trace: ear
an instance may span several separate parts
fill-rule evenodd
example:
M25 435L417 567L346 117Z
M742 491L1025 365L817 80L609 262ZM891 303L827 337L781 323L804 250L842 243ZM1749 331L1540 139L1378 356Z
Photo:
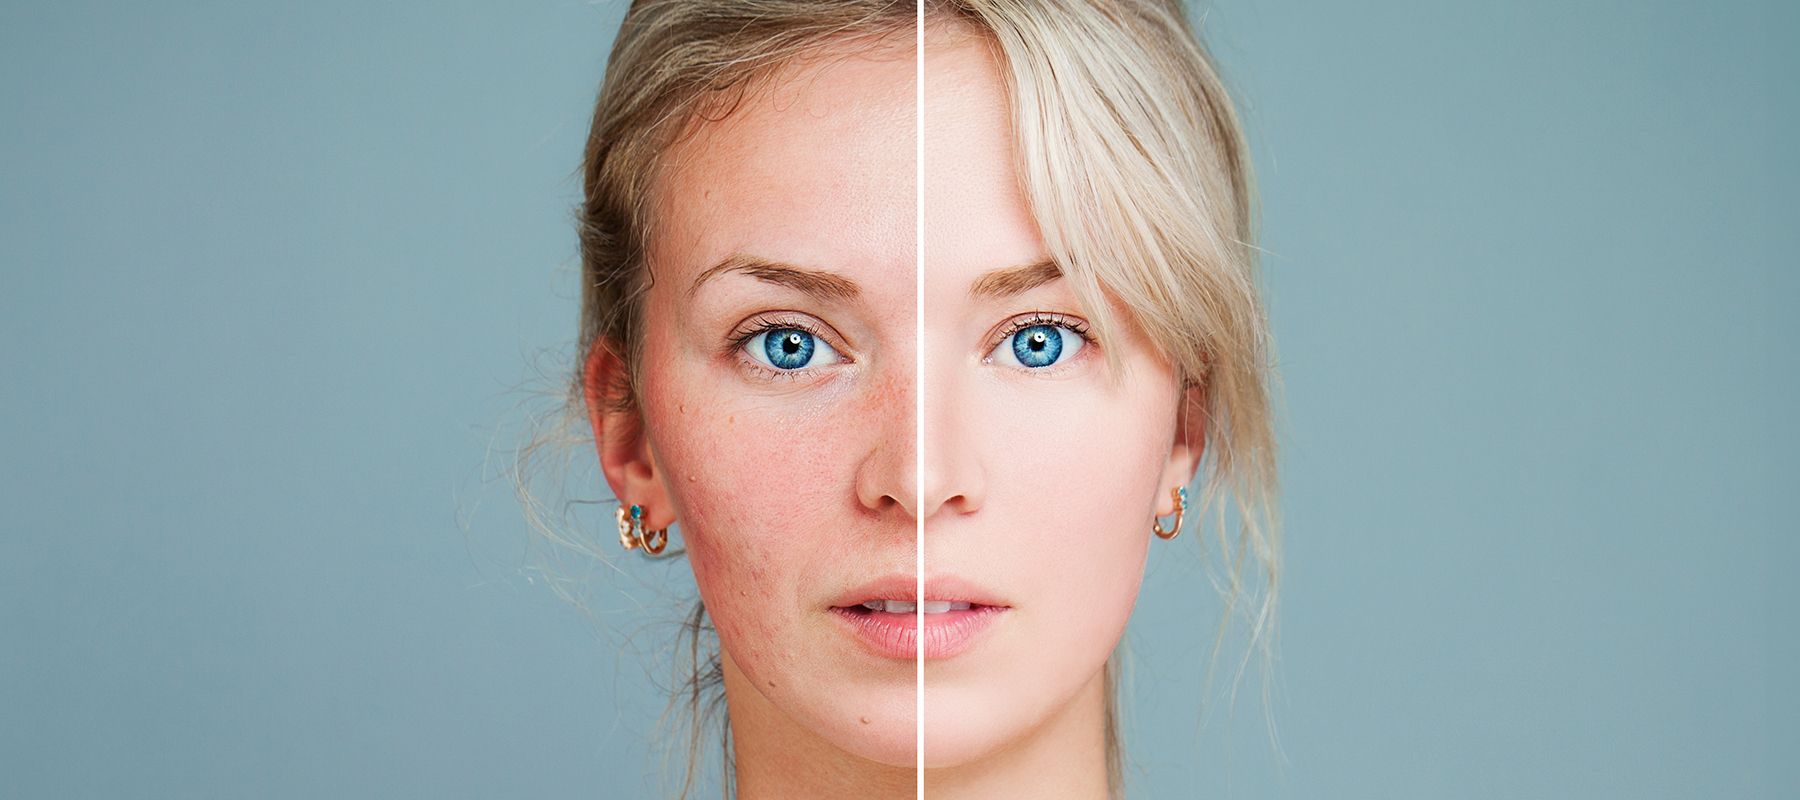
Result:
M1183 390L1179 405L1175 438L1158 490L1155 512L1159 517L1174 515L1177 503L1173 496L1174 490L1188 486L1194 478L1204 453L1206 441L1206 411L1204 387L1196 382L1187 385Z
M646 526L652 530L666 528L675 521L675 512L645 432L640 410L623 394L630 391L629 376L618 343L598 338L589 351L583 372L583 387L600 463L610 489L622 505L643 506Z

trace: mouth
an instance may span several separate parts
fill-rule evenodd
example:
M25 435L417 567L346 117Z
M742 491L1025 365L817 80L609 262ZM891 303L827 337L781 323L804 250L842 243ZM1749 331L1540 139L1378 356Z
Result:
M924 600L918 600L917 585L911 575L891 580L878 581L837 600L828 610L877 653L894 659L949 658L962 652L1011 607L973 586L954 579L927 579Z
M846 613L880 613L902 615L914 615L920 613L927 615L943 614L955 611L967 611L979 606L970 602L956 601L927 600L922 603L910 600L870 600L854 606L843 608Z

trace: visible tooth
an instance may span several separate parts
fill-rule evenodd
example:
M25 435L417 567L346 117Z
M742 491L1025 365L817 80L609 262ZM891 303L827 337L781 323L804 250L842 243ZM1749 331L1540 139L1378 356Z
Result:
M885 606L885 601L879 600L873 600L860 604L865 608L872 611L883 611Z
M915 613L917 604L913 601L887 600L885 603L885 612L895 614L911 614Z
M968 602L950 602L948 607L946 610L954 611L955 610L969 610L972 606L972 604Z
M950 610L952 605L950 601L922 601L923 614L939 614L944 613Z

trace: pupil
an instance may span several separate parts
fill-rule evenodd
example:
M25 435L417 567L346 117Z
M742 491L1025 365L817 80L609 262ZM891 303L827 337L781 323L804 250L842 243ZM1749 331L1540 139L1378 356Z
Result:
M799 334L795 333L789 333L783 340L782 346L785 353L790 354L797 353L800 349L802 344Z
M1048 338L1044 333L1040 331L1032 334L1029 339L1029 347L1035 352L1040 352L1047 346Z

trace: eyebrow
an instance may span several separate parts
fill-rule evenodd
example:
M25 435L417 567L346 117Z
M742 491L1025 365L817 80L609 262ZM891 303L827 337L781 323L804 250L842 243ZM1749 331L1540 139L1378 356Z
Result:
M747 254L734 254L708 269L697 278L687 293L691 299L707 281L725 273L738 272L768 283L785 286L815 297L832 300L850 300L860 295L860 286L855 282L832 272L810 269L774 261Z
M1035 263L990 271L978 277L969 290L970 297L981 299L1004 299L1024 293L1064 276L1062 269L1053 259Z

